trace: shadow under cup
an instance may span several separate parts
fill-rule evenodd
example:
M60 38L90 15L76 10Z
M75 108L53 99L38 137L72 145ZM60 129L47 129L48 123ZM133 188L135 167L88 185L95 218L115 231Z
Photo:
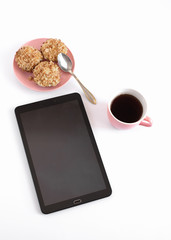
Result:
M120 129L129 129L138 125L142 125L148 127L152 126L152 121L150 117L146 116L147 109L147 105L146 101L142 95L138 92L132 89L124 89L126 90L121 91L114 95L114 96L109 102L107 110L109 120L114 127Z

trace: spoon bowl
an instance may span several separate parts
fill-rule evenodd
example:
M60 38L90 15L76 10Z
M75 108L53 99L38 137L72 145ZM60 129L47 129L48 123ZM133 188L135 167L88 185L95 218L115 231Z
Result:
M63 70L64 72L68 72L72 71L72 62L70 58L66 55L62 53L61 52L58 56L58 64L62 71Z

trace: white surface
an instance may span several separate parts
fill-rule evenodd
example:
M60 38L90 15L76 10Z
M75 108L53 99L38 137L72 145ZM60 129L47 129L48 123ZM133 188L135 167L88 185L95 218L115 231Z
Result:
M99 239L116 240L138 240L171 240L171 151L170 147L171 125L171 97L170 92L171 84L171 0L165 0L124 0L108 0L104 1L90 0L85 1L71 0L56 1L48 0L47 2L30 0L26 3L18 0L12 1L7 0L0 3L1 44L0 49L0 74L1 88L0 101L1 105L0 134L0 226L0 240L28 240L32 239L85 240ZM39 207L28 165L14 114L14 108L20 105L73 92L79 92L82 96L87 112L113 191L112 197L47 215L41 213ZM44 92L36 92L26 88L17 80L13 73L12 62L16 51L24 43L30 40L43 37L56 37L64 41L74 55L76 64L75 73L97 98L97 106L90 104L85 98L80 88L73 78L61 88L54 91ZM147 128L140 126L128 131L118 131L111 126L107 118L106 110L108 99L117 88L133 88L141 92L147 100L148 106L148 114L154 121L153 128Z

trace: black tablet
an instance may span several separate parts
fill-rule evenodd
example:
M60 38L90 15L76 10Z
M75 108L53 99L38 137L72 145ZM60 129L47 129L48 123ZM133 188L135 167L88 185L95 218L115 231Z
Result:
M42 213L49 213L85 203L109 196L111 193L111 189L99 152L85 109L83 103L79 94L75 93L63 96L62 96L20 106L15 109L16 116L24 146L30 168Z

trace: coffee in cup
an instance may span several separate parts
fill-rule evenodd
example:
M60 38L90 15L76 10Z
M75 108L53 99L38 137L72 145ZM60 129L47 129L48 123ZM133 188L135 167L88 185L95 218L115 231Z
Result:
M143 96L138 92L132 89L125 89L115 94L109 102L108 107L108 116L111 123L114 127L121 129L128 129L140 124L141 125L148 127L152 126L152 121L150 117L146 116L147 108L147 104Z

